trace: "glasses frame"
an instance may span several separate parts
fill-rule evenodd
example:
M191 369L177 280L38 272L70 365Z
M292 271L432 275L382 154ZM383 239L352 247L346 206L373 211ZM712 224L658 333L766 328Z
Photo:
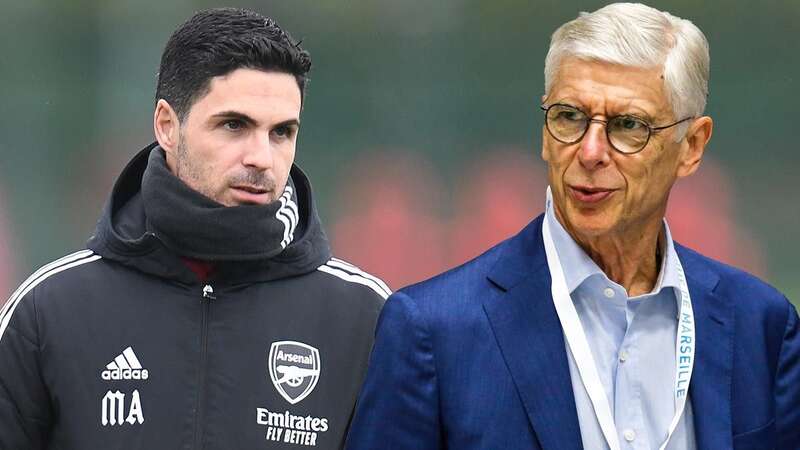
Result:
M605 120L592 118L585 112L579 108L572 105L560 103L555 103L548 106L542 104L540 107L544 113L544 118L545 126L548 132L555 140L564 144L571 145L579 142L584 138L587 131L592 123L602 123L604 126L606 137L609 144L614 150L622 154L629 155L638 153L645 149L653 135L661 131L675 126L679 124L695 118L693 115L664 126L654 127L643 119L629 114L618 115L610 117ZM643 123L648 128L648 136L641 148L632 152L628 152L621 150L614 145L611 140L608 124L611 121L621 117L631 117ZM551 130L547 118L550 109L556 106L571 108L582 113L588 119L583 131L578 138L570 142L559 139Z

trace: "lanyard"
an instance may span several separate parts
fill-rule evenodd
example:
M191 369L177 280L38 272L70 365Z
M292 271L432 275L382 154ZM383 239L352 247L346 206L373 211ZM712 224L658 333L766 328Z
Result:
M543 237L547 260L552 280L552 298L568 345L573 355L583 385L590 399L597 419L610 450L621 450L616 427L605 392L590 350L586 336L569 293L563 270L551 235L547 217L543 221ZM694 361L695 347L694 318L690 296L684 272L680 261L675 257L675 262L679 280L680 296L678 303L678 326L675 350L675 375L674 396L675 414L671 422L666 439L658 450L665 449L678 424L685 407ZM548 209L552 201L548 187Z

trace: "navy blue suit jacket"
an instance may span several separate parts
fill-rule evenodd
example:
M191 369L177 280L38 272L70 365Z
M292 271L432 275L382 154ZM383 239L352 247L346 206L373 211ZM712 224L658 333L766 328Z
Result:
M582 445L562 330L551 299L551 281L542 241L540 216L514 237L502 243L468 263L425 282L405 288L390 297L381 314L371 361L348 439L348 450L511 449L578 450ZM696 318L697 355L690 391L699 450L750 449L800 450L800 332L797 312L782 294L753 276L710 259L676 244L676 249L686 273Z

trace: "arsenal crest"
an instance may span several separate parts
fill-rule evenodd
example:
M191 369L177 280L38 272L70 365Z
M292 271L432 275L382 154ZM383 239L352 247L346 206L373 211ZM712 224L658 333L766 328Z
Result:
M319 352L316 348L300 342L292 341L278 341L271 344L268 362L269 374L272 381L279 394L291 404L295 404L301 401L309 395L315 387L319 378L321 364Z

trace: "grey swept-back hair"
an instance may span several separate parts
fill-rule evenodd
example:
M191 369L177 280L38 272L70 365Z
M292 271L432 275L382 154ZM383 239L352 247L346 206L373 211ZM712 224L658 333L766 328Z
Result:
M604 62L640 68L662 68L666 92L676 121L690 116L697 117L703 114L708 94L709 62L708 43L704 35L692 22L638 3L613 3L591 13L581 13L578 18L564 24L553 33L545 64L545 95L549 94L562 60L567 57ZM689 124L683 123L676 131L676 136L682 137Z

